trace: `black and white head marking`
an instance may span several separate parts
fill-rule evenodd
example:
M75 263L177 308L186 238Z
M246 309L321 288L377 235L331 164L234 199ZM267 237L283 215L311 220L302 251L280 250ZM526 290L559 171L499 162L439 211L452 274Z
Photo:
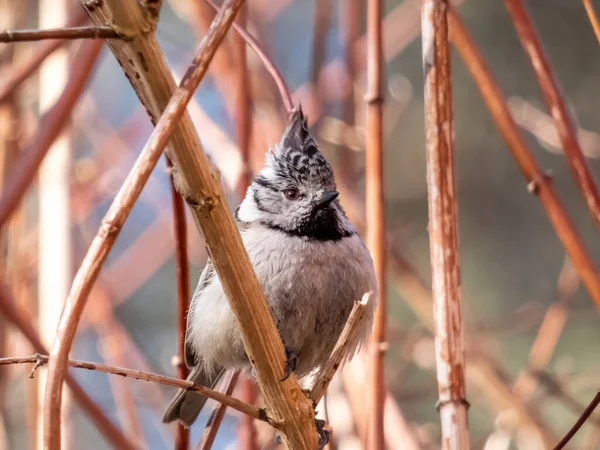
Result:
M251 183L244 200L236 212L238 220L245 222L257 222L287 234L321 241L336 240L353 235L355 231L336 199L337 195L334 175L331 167L319 149L317 144L308 129L308 124L300 106L291 113L288 125L279 143L272 149L267 152L265 166Z

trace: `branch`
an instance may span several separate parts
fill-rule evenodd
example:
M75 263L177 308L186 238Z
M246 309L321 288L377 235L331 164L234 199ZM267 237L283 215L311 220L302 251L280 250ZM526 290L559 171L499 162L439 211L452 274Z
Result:
M83 369L146 381L188 390L196 392L206 397L228 406L242 413L249 415L258 420L266 422L272 425L276 425L264 409L244 403L230 396L209 388L176 378L119 367L107 365L99 363L68 359L68 366L78 369ZM18 364L31 363L35 364L29 378L33 378L34 373L37 368L46 364L50 359L47 355L35 354L36 355L25 357L0 358L0 365Z
M552 117L561 141L564 152L576 182L583 194L596 225L600 226L600 195L577 138L575 130L559 90L558 83L554 76L547 57L544 52L536 32L533 28L532 21L520 0L506 0L506 6L512 18L521 42L529 57Z
M600 403L600 392L595 395L593 399L573 426L565 436L554 448L554 450L559 450L563 449L588 419Z
M337 370L348 355L348 350L353 341L353 337L363 317L367 305L372 293L365 293L361 300L355 302L348 318L345 326L341 333L328 361L320 372L310 391L310 397L316 406L324 395Z
M591 0L583 0L583 3L597 40L600 44L600 25Z
M52 144L59 135L64 127L91 74L95 62L103 45L103 41L92 41L84 43L74 59L71 69L71 75L61 95L54 105L41 119L38 131L31 144L21 151L22 155L16 165L0 200L0 229L5 224L31 185L42 162Z
M378 289L378 303L375 314L370 349L370 376L368 380L367 404L370 411L367 438L368 448L381 449L385 447L384 422L385 384L384 377L384 360L387 337L387 307L386 302L387 298L385 281L387 260L386 255L387 244L383 157L383 50L382 27L383 0L367 0L367 89L365 97L366 106L366 194L367 243L373 259Z
M430 249L431 259L436 363L439 395L438 408L440 414L443 448L460 450L469 448L469 440L466 392L462 311L460 285L460 271L458 241L458 225L454 165L452 102L450 60L447 17L449 6L448 0L424 0L422 20L425 120Z
M115 449L132 450L136 447L112 422L105 414L102 410L84 390L71 374L67 374L65 380L74 398L96 426L100 433ZM42 353L47 353L47 350L40 338L38 333L34 327L31 317L23 313L23 310L17 308L16 304L4 282L0 281L0 313L8 322L13 324L23 335L31 345L35 351Z
M176 186L190 207L197 224L201 227L215 267L239 324L247 354L253 364L271 416L280 429L287 444L296 449L314 449L317 445L317 435L313 418L315 412L294 377L280 383L284 371L285 353L263 294L227 205L218 174L205 156L188 115L184 113L186 105L204 75L217 47L241 5L243 0L228 0L217 15L207 35L201 44L191 65L173 94L174 82L154 37L151 33L136 33L132 42L111 39L108 43L153 121L165 110L152 135L106 216L75 279L72 291L66 303L51 356L46 393L45 439L48 450L58 450L60 446L60 421L61 391L68 355L90 288L133 205L166 143L170 144L169 157L174 161ZM148 20L157 21L157 12L141 10L148 4L132 1L105 0L101 5L89 10L93 20L103 23L109 22L132 31L146 29ZM177 132L170 135L177 125Z
M109 26L83 26L81 27L70 27L41 30L11 30L0 31L0 43L35 41L54 39L70 40L81 39L126 39L128 38L120 34L115 30Z
M197 447L198 450L209 450L211 449L218 431L223 419L227 406L224 404L218 404L213 410L205 427L200 441ZM231 372L226 376L221 384L225 387L224 391L226 395L231 395L234 390L239 377L239 371L235 371ZM252 420L251 416L246 415L243 417L247 417Z
M600 280L597 269L571 219L555 192L550 177L542 171L526 143L509 111L505 100L484 59L476 47L459 17L453 9L450 13L451 37L463 60L474 79L488 107L512 154L528 183L528 190L537 196L545 209L548 216L569 257L575 266L588 291L598 308L600 308Z
M261 60L266 68L273 78L281 94L285 109L288 113L291 112L294 106L291 96L283 77L277 68L262 49L257 40L251 35L240 25L235 22L234 21L233 26L235 30L244 40L248 45L257 55ZM205 0L212 8L217 9L217 7L212 0Z

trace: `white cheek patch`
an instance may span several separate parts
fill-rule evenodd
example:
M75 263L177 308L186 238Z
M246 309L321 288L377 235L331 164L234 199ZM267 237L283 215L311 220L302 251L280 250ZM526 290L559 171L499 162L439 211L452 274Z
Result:
M253 199L252 199L247 196L243 201L239 207L238 212L238 217L241 221L246 222L251 222L258 221L264 213L259 211Z

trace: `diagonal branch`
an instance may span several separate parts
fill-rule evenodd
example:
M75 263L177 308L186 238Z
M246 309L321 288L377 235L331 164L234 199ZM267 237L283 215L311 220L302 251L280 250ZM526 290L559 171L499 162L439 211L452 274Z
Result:
M10 30L0 31L0 43L35 41L54 39L70 40L81 39L117 39L124 38L115 30L109 26L84 26L80 27L70 27L41 30Z
M583 0L583 3L597 40L600 44L600 23L597 16L592 3L591 0Z
M341 333L328 361L320 372L310 391L310 397L316 406L324 395L337 370L348 355L348 349L353 341L352 338L359 326L372 293L366 293L361 300L355 302L348 318L345 326Z
M565 208L560 201L552 185L551 180L540 168L519 130L511 114L499 88L482 56L476 47L456 12L452 10L450 14L451 37L462 58L473 77L498 127L507 143L509 149L527 181L529 191L537 196L545 209L556 232L596 305L600 309L600 280L597 269Z
M512 18L521 42L529 57L549 109L562 144L563 150L576 182L582 192L592 216L599 227L600 225L600 194L577 139L576 132L560 92L559 87L542 46L533 25L532 21L521 0L506 0L506 6Z
M108 43L156 126L155 130L110 209L78 273L61 319L51 358L46 394L45 440L48 450L60 449L60 396L69 351L90 289L114 241L167 141L171 144L168 152L175 165L174 174L177 188L191 208L192 214L204 233L213 263L223 284L232 309L238 320L247 354L253 364L268 407L286 442L293 448L311 450L317 446L317 435L313 419L315 412L294 377L280 383L284 369L285 353L261 289L225 200L218 173L210 163L202 150L189 117L184 113L186 105L205 73L209 63L243 0L228 0L217 15L195 58L172 97L174 83L153 34L134 31L148 29L148 21L156 22L159 16L156 9L149 10L150 2L106 0L88 11L94 20L103 23L109 22L133 32L136 37L130 42L111 39Z
M595 394L595 396L588 406L586 408L580 417L569 431L561 441L555 446L553 450L559 450L563 449L574 436L577 432L589 418L596 408L600 403L600 392Z

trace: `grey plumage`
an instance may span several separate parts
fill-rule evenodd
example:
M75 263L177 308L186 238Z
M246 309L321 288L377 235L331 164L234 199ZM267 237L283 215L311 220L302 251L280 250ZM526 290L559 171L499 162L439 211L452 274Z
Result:
M299 356L295 374L301 376L320 370L328 358L345 324L354 302L367 292L376 290L376 282L370 254L338 202L333 171L310 134L302 112L300 107L291 114L289 124L280 142L267 153L265 166L249 186L244 200L236 211L236 217L243 241L269 304L273 318L286 348ZM203 384L213 383L224 368L249 368L240 333L218 277L209 261L203 272L190 306L186 338L186 364L194 368L189 380ZM179 391L163 417L166 422L179 419L188 426L194 421L203 404L201 396L192 392ZM371 330L375 302L370 302L355 341L348 354L349 359L366 338Z

